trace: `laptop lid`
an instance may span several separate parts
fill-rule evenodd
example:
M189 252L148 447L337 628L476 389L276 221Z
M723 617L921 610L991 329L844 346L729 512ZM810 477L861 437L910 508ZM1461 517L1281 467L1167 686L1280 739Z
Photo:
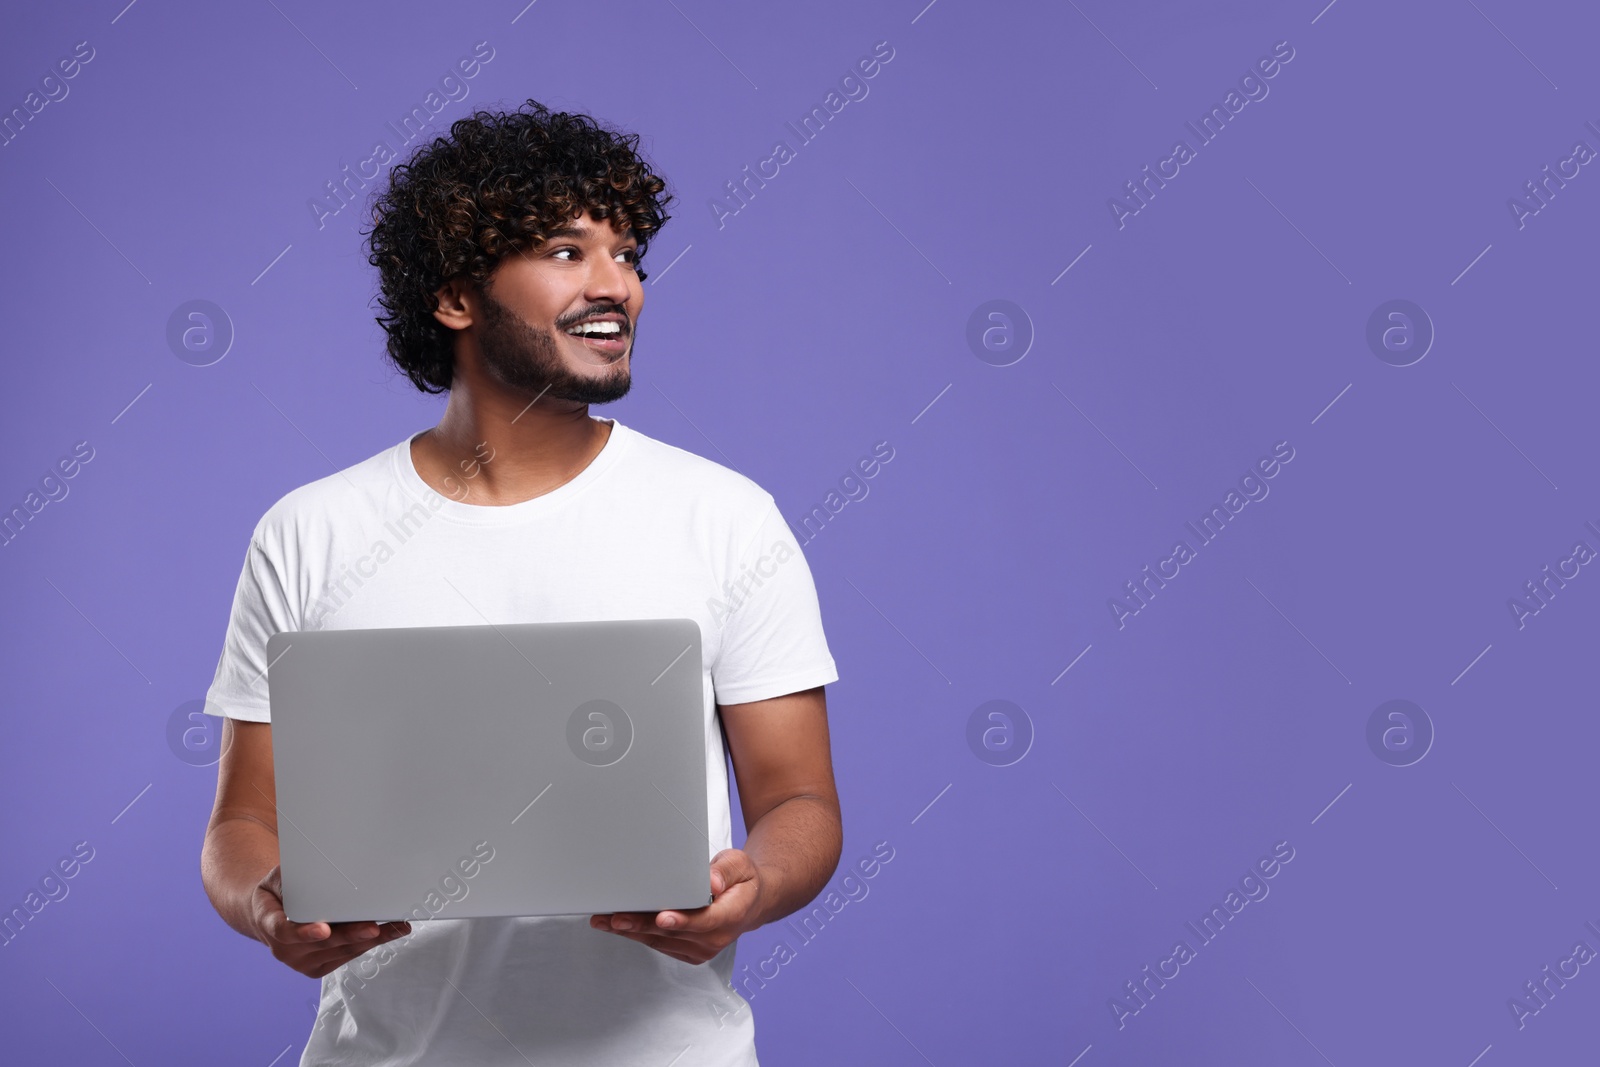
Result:
M287 917L296 922L560 915L698 908L711 902L701 632L692 618L663 619L285 632L268 639L269 685L283 901Z

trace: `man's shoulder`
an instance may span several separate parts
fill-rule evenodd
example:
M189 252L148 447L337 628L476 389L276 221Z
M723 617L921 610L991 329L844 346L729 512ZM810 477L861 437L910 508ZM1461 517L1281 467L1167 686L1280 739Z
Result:
M299 486L283 494L262 514L252 533L252 538L265 549L279 548L295 542L314 530L326 528L339 517L355 518L363 512L364 506L380 499L386 481L389 477L393 450L399 446L389 445L361 461Z
M676 494L693 494L698 501L710 500L742 515L753 513L761 516L773 502L773 495L751 478L732 468L707 457L630 429L635 439L633 454L637 474Z

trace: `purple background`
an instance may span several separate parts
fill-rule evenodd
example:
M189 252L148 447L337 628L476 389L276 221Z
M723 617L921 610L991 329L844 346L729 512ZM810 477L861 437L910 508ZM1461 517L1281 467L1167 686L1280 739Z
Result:
M167 724L210 683L250 526L278 496L432 425L443 408L387 368L354 204L318 227L308 202L377 140L480 40L495 52L433 132L480 106L537 100L633 130L679 200L651 254L633 394L600 414L738 469L770 490L795 524L880 440L896 454L806 547L841 679L828 693L846 836L841 871L885 840L896 855L810 944L779 923L743 938L738 962L754 966L783 937L797 954L753 1001L762 1064L1536 1064L1593 1055L1600 979L1588 965L1519 1029L1507 1002L1582 941L1600 951L1600 870L1593 839L1598 578L1586 567L1520 628L1507 603L1600 525L1593 431L1596 166L1586 166L1519 228L1507 202L1581 140L1600 150L1594 15L1573 4L1462 0L1415 3L830 3L761 9L726 3L335 5L289 0L243 4L37 5L0 40L0 112L9 112L82 39L95 55L1 152L11 402L0 436L0 508L10 510L82 439L96 454L0 553L0 637L7 652L0 909L11 909L78 840L97 854L0 954L8 1057L75 1064L293 1064L312 1025L315 987L220 922L197 875L216 771L178 758ZM1295 50L1256 100L1119 229L1107 202L1140 174L1283 39ZM1108 606L1281 440L1295 458L1121 629ZM1295 859L1121 1029L1111 1005L1279 841ZM1392 298L1420 304L1438 335L1420 362L1394 367L1367 345L1367 318ZM1367 719L1391 698L1423 707L1437 736L1421 762L1394 767L1368 746ZM193 367L167 345L168 316L195 298L221 306L235 335L224 359ZM994 767L966 739L973 711L992 699L1019 705L1033 737L1021 760ZM809 145L788 129L883 40L895 55ZM968 344L969 319L988 300L1013 301L1032 347L1013 364ZM710 202L782 138L797 156L720 227Z

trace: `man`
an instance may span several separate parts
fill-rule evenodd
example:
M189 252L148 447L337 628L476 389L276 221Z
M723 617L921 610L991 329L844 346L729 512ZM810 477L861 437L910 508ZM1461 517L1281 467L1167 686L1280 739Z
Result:
M218 913L235 929L266 944L276 959L322 982L319 1014L300 1064L499 1064L742 1067L757 1064L750 1005L731 984L737 936L808 904L835 870L842 841L822 686L836 679L810 570L770 494L742 475L587 411L626 395L643 296L640 260L672 197L636 154L637 140L531 102L510 113L476 112L394 171L375 207L369 261L380 270L389 358L423 391L450 393L439 424L347 469L289 492L262 516L251 538L206 710L225 717L217 796L202 852L202 880ZM274 631L690 616L703 630L711 905L696 910L567 917L527 917L390 922L291 923L282 911L265 644ZM732 849L725 752L731 756L748 834L744 850Z

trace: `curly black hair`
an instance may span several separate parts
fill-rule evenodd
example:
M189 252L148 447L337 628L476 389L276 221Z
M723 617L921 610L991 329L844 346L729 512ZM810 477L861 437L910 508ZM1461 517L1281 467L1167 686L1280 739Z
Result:
M434 318L438 291L449 279L464 275L479 292L500 261L546 240L549 230L567 223L582 209L596 220L612 219L638 241L638 261L642 261L650 239L670 217L663 209L675 199L637 150L639 136L604 127L588 115L555 112L531 99L512 112L480 110L451 124L449 136L437 138L391 169L388 187L373 200L368 262L381 274L379 303L387 314L375 318L387 333L387 356L423 393L444 393L452 382L454 332Z

